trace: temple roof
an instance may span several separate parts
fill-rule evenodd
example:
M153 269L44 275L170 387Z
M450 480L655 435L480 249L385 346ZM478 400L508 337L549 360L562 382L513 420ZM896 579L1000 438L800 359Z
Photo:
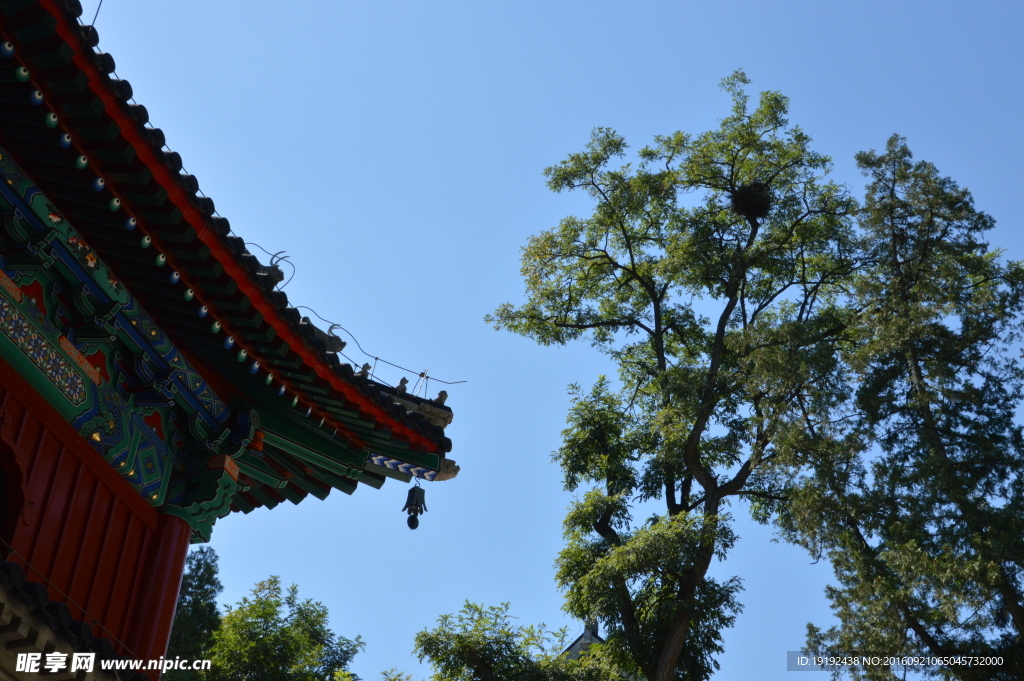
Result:
M329 464L335 450L358 455L367 461L358 480L378 487L385 477L451 477L458 469L444 457L452 448L442 426L451 421L451 411L441 400L433 401L403 394L371 380L337 357L345 343L316 326L277 287L283 278L279 269L250 252L191 175L183 174L180 154L166 149L163 131L149 126L146 108L133 102L130 83L113 77L114 58L97 50L98 32L78 22L82 9L78 0L5 0L0 3L0 105L0 141L175 343L226 404L256 407L268 431L254 449L264 445L273 463L251 477L254 495L235 495L234 510L327 494L323 484L351 492L357 480L341 471L332 476ZM289 458L294 455L307 462L326 459L309 481L310 468Z

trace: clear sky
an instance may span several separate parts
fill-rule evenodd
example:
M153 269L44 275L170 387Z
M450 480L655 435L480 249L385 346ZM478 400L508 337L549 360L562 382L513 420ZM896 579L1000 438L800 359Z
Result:
M225 518L214 529L212 545L220 555L224 602L234 602L271 573L330 607L333 630L367 642L352 669L368 681L392 666L426 677L410 653L414 633L470 600L492 604L508 601L521 621L583 629L563 614L551 564L561 545L561 518L570 499L550 458L565 422L568 383L589 384L609 366L586 344L551 349L487 327L481 318L502 302L522 300L518 255L528 236L590 209L584 198L548 192L541 171L584 146L593 126L615 127L638 149L658 134L705 131L727 114L729 102L717 82L737 68L746 69L755 90L781 90L792 99L791 120L812 134L815 149L834 157L836 178L860 194L863 184L852 163L855 151L882 147L893 131L906 136L913 151L973 191L977 205L999 221L992 240L1015 259L1024 258L1021 237L1022 86L1024 2L976 2L646 1L392 2L175 0L162 2L105 1L96 23L101 48L116 57L118 75L131 81L135 96L237 233L273 252L286 250L299 271L286 289L289 299L347 327L370 353L446 380L468 380L447 390L456 419L448 431L462 472L454 481L425 484L428 512L411 532L400 513L407 487L390 480L384 487ZM744 611L728 634L717 681L785 679L785 651L802 647L806 622L829 623L822 590L832 572L795 547L772 542L771 530L740 522L738 547L716 573L745 579ZM84 0L87 23L98 3ZM404 374L381 371L392 384Z

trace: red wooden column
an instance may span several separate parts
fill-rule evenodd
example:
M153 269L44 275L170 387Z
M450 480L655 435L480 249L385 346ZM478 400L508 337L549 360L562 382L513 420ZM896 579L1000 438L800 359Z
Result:
M46 584L50 599L67 603L74 618L93 623L93 634L111 639L118 653L136 659L156 659L165 654L190 538L190 528L184 520L154 510L15 370L0 357L0 462L11 503L3 530L14 551L6 559L23 564L28 579Z
M184 520L176 516L160 513L155 532L151 537L148 558L144 572L136 586L139 591L136 620L145 624L134 629L133 634L126 642L142 659L157 659L166 654L186 558L190 543L191 528Z

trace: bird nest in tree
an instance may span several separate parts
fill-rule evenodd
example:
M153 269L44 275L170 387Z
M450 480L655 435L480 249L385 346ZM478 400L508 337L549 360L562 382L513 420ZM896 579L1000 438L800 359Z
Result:
M766 184L759 182L755 182L742 185L733 191L731 197L731 209L739 215L749 219L761 219L767 216L772 206L772 198L770 190Z

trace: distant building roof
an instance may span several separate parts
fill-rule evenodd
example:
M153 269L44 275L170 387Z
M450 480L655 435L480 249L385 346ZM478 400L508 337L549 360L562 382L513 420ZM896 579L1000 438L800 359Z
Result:
M596 621L588 621L585 624L583 633L565 650L563 654L570 659L577 659L594 643L602 643L605 641L599 636L598 629L598 625Z

